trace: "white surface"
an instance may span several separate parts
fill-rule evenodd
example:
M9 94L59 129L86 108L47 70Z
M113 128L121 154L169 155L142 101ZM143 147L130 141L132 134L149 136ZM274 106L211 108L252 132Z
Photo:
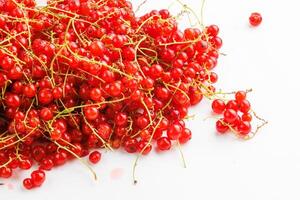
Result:
M191 110L190 114L197 114L195 119L187 122L193 133L193 138L190 143L183 148L188 167L184 169L177 149L163 154L154 153L140 160L137 170L139 183L134 186L131 179L133 161L135 156L118 152L110 153L103 153L103 158L100 164L94 167L99 177L98 183L93 181L88 171L77 161L47 173L47 179L42 188L26 192L21 186L21 178L29 174L24 174L15 181L9 181L10 185L0 187L0 200L70 199L74 200L85 199L107 199L111 200L126 199L137 200L170 199L192 199L255 200L268 199L273 200L292 199L300 199L299 189L300 175L300 137L298 116L300 109L299 104L300 100L299 62L300 30L298 22L300 18L299 7L299 2L294 0L266 0L262 1L216 0L207 0L204 16L206 24L213 23L219 25L224 43L222 51L228 55L221 58L217 69L220 79L218 86L230 91L238 89L249 88L255 89L250 98L255 110L271 122L254 139L246 142L238 140L229 136L216 136L214 129L214 120L203 120L210 112L210 104L206 101ZM248 17L252 11L260 11L263 16L263 22L259 28L248 28ZM142 10L147 12L152 8L158 9L168 7L171 1L161 0L149 0ZM200 0L185 0L192 7L200 14ZM118 168L124 174L117 179L113 179L110 174ZM143 0L134 0L134 6Z

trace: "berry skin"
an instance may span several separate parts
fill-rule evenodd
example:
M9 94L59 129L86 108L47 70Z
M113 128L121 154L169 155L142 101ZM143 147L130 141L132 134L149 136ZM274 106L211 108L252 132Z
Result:
M231 109L226 109L224 113L224 121L228 123L233 123L237 120L238 116L237 112L235 110Z
M223 134L227 132L229 129L229 127L225 125L222 119L220 121L219 119L216 123L216 129L219 133Z
M236 111L238 111L239 107L237 101L235 100L232 100L228 101L226 105L226 109L232 109Z
M246 97L247 93L243 91L240 91L236 92L235 96L235 100L238 102L240 102L246 99Z
M59 140L61 138L62 134L62 132L58 129L53 130L50 134L51 138L51 139L55 140Z
M219 27L216 25L211 25L209 26L208 26L206 31L209 36L216 37L218 35L219 31Z
M251 122L252 120L252 115L249 113L244 113L242 116L242 120L245 121Z
M102 96L100 88L93 88L94 89L91 89L90 93L90 97L93 101L97 101L96 102L101 100L102 98Z
M138 150L137 147L138 143L136 139L129 139L125 141L124 145L124 149L129 153L134 153Z
M35 170L37 171L33 171L31 174L31 179L34 186L37 187L41 186L44 182L46 177L45 174L45 172L41 170Z
M251 107L250 102L249 101L245 99L246 100L241 101L239 104L239 110L244 113L248 113L250 111Z
M98 163L101 159L101 153L97 151L93 151L89 156L89 161L94 164Z
M32 84L28 84L30 85L26 85L23 89L23 94L27 97L31 98L35 96L36 94L36 87Z
M250 133L251 131L251 124L249 122L245 121L241 121L238 126L237 128L239 133L242 135L246 135Z
M10 178L12 175L12 169L7 167L1 167L0 170L0 177L3 178Z
M217 99L213 101L212 104L212 110L217 114L222 114L224 111L226 107L225 103L224 102L224 101Z
M147 141L140 141L138 144L138 150L140 153L141 151L143 155L145 155L149 154L152 149L152 145L150 143L149 145ZM147 148L146 146L147 144Z
M185 128L181 133L179 137L179 140L180 144L184 144L188 142L192 137L192 132L187 128Z
M15 94L9 94L5 96L5 101L6 105L10 107L15 108L19 107L21 104L21 100L19 96Z
M41 119L45 120L43 121L48 121L52 119L53 117L53 112L48 108L47 107L43 108L40 112L40 115Z
M260 13L255 12L251 14L249 18L249 22L251 25L255 27L260 25L262 21L262 17Z
M33 182L31 178L27 178L23 180L23 186L28 190L29 190L33 188L34 188Z
M169 150L171 147L171 141L166 137L162 137L158 139L157 142L157 146L159 150L164 151Z
M98 56L103 56L105 48L104 44L100 41L95 41L91 43L90 48L90 52L93 54L91 55Z
M182 126L178 124L174 124L172 125L171 125L167 131L167 135L170 140L177 140L182 132Z
M94 107L91 106L84 108L84 114L87 119L92 121L93 120L97 119L99 115L99 111L98 111L97 107Z
M48 158L43 159L40 163L40 169L49 171L50 170L54 167L54 163L52 159Z
M53 101L53 97L51 89L47 88L44 88L40 90L38 94L38 99L41 104L45 105L49 104Z

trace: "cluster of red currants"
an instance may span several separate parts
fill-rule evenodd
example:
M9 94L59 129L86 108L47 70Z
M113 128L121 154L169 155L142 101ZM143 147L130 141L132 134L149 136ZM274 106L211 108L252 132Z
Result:
M198 104L204 96L211 97L215 95L214 83L218 80L217 74L212 71L216 66L222 41L218 36L219 26L211 25L202 30L195 28L189 28L182 31L178 29L176 18L170 14L168 10L154 10L141 17L136 17L130 2L125 0L49 0L47 7L36 8L34 0L0 0L0 155L0 178L8 178L12 176L14 169L29 170L35 162L40 168L32 173L31 177L24 180L23 185L28 189L40 186L45 181L45 171L64 164L70 160L89 155L90 163L98 163L102 153L92 150L101 148L114 149L122 148L129 153L149 154L154 144L159 151L169 150L174 143L184 144L191 139L192 134L183 121L187 116L189 107ZM249 123L251 119L248 113L250 106L240 91L236 101L228 102L226 106L223 101L215 101L213 106L219 114L224 112L224 120L219 121L218 130L225 132L227 128L237 126L240 134L247 134L251 128ZM238 111L245 113L240 121Z
M213 96L215 89L213 85L218 79L217 74L212 71L216 65L222 41L218 36L219 28L214 24L203 29L189 28L183 31L178 29L176 17L171 16L168 10L153 11L141 17L136 17L130 2L123 0L66 0L62 1L50 0L45 8L37 8L33 0L0 0L0 88L1 92L0 121L0 177L5 178L11 177L15 168L29 170L36 162L39 166L39 170L32 173L31 177L23 181L25 188L30 189L41 185L46 177L44 172L75 158L79 159L88 155L91 163L97 163L101 158L101 152L91 150L99 148L115 149L122 148L129 153L149 154L154 143L159 151L169 150L173 143L187 143L191 138L191 132L185 125L184 120L190 106L198 104L204 96Z
M212 103L212 109L214 113L223 115L223 118L219 119L216 123L216 128L218 132L222 134L226 133L229 129L235 133L236 133L241 136L247 136L251 131L251 124L250 122L252 121L251 108L250 102L246 99L247 92L243 91L239 91L235 93L235 98L234 100L230 100L226 102L220 99L215 99Z

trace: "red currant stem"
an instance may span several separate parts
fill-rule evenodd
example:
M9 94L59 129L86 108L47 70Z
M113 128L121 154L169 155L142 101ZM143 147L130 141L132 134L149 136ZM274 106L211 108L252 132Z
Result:
M203 91L202 93L204 96L210 100L212 100L212 96L214 95L214 92L212 91L205 85L201 82L199 80L199 84L198 82L197 86L200 90L203 89L207 92L204 93Z
M147 0L144 0L144 1L140 3L135 11L136 14L139 10L140 10L142 6L146 4Z
M85 78L85 77L74 74L68 74L68 76L73 76L71 77L77 78L83 80L87 80L87 78ZM64 73L61 73L55 72L56 76L57 75L63 76L67 74ZM103 81L102 78L101 80ZM99 79L100 81L100 78Z
M143 78L147 78L146 77L142 70L141 69L141 68L138 61L137 60L137 52L140 44L146 39L148 38L145 36L139 41L138 41L137 45L135 47L135 62L136 62L140 72L142 74Z
M91 59L88 59L77 54L70 49L68 45L66 46L68 50L69 50L72 55L80 60L85 61L89 63L95 64L102 65L108 68L113 71L125 76L128 78L132 79L136 79L136 78L129 75L125 73L118 69L114 68L114 67L107 64L103 62L99 62Z
M13 142L3 146L3 147L0 148L0 150L2 150L14 145L25 139L31 135L31 133L32 133L37 129L39 128L37 127L36 127L30 131L27 135ZM12 138L14 137L13 135Z
M27 27L28 39L28 43L30 50L31 48L31 36L32 38L31 30L29 24L29 18L27 17L24 17L24 20ZM21 8L22 13L24 16L27 14L24 12L24 8L25 10L26 8L14 0L11 0L20 8Z
M4 99L5 94L8 86L10 82L11 83L12 83L11 80L10 80L6 81L6 82L3 88L2 89L1 95L1 99ZM2 101L2 103L3 103L3 102Z
M32 52L31 51L27 51L27 48L25 51L27 52L40 63L47 75L47 77L49 77L48 72L49 70L45 63L37 56ZM53 84L50 80L50 82L52 86L53 88L54 86L54 82Z
M103 12L101 13L106 14L106 15L107 16L100 18L94 22L90 24L92 25L96 27L96 28L100 28L100 26L98 24L99 21L103 20L108 19L112 16L117 13L116 11L110 12L112 11L106 11L108 12ZM120 19L122 19L121 17Z
M257 126L255 131L250 133L253 135L247 137L246 139L245 137L246 140L251 139L258 133L260 129L264 127L264 126L268 124L268 123L269 122L264 119L260 117L252 110L251 110L255 118L259 120L260 122L261 120L261 124Z
M177 140L177 144L180 154L180 155L183 165L184 168L188 168L187 167L184 155L182 149L181 145L179 141L180 140Z
M227 97L224 95L233 95L238 91L228 92L222 92L221 90L218 92L214 92L214 94L213 98L210 98L210 100L219 99L225 102L230 101L224 97ZM249 93L253 91L253 89L248 89L244 92ZM222 97L221 97L217 95L222 95Z
M204 29L204 14L205 0L202 0L201 5L201 16L200 20L202 29Z
M64 45L61 46L63 47L60 47L59 51L55 54L50 63L50 72L52 85L55 86L54 75L54 63L55 61L59 56L63 50L66 45L65 43Z
M0 139L3 140L3 138L5 138L10 137L8 135L4 137L4 135L6 135L8 133L7 129L6 131L0 134Z
M162 115L161 113L171 104L173 97L172 98L170 98L170 99L162 109L160 109L159 113ZM149 123L143 130L149 129L148 128L152 125L153 121L154 121L159 117L157 115L156 118L153 120L152 119L152 123ZM133 137L132 135L131 138L134 138L142 132L142 130L138 131L135 135L134 133ZM176 94L177 89L176 87L174 94L173 95L174 97L175 92ZM179 83L180 85L180 82Z
M161 16L159 15L153 15L147 19L139 26L135 32L137 34L143 27L146 23L156 17L161 18Z
M62 114L68 114L72 112L76 109L83 108L90 106L96 106L100 107L102 105L107 104L111 104L120 102L125 100L129 98L127 97L122 97L124 98L109 101L99 102L101 103L85 104L81 105L68 108L65 109L61 111L56 115L54 117L50 122L51 125L55 120L56 119L60 118Z
M170 87L174 89L176 89L174 93L175 95L176 91L179 91L189 99L190 99L187 93L180 89L179 87L175 86L172 85L167 83L163 83L167 88ZM180 85L180 81L179 84L177 85Z
M80 71L91 76L96 79L102 82L103 83L105 83L105 81L98 76L92 74L82 69L78 68L78 71Z
M141 99L141 102L142 104L145 108L147 112L149 120L151 125L153 124L153 121L149 110L143 99Z
M24 61L21 60L16 56L8 50L7 49L3 49L5 53L9 56L11 56L14 60L15 61L16 61L18 65L22 66L22 64L25 64Z
M127 128L126 129L128 132L132 131L133 121L130 115L128 118L128 120L129 124ZM136 136L132 136L131 138L133 138L138 135L134 135Z
M26 120L30 110L31 110L32 107L34 103L34 100L33 100L30 105L25 114L25 116L23 122L25 124L26 124ZM36 99L38 99L37 97Z
M11 39L14 39L18 36L22 35L26 33L25 31L18 33L12 36L11 34L1 29L0 30L1 31L8 35L10 37L6 37L4 40L0 41L0 45L1 45L7 42L10 42Z
M67 141L62 138L60 138L60 142L61 141L74 148L76 148L76 146L71 143Z
M184 117L184 120L194 120L196 116L196 114L192 114L194 115L188 115Z
M205 121L209 119L220 119L215 115L210 115L212 116L208 116L203 119L203 121Z
M93 169L84 161L76 154L72 151L67 148L67 147L61 145L55 141L54 143L60 148L65 150L71 154L76 158L85 166L89 169L92 174L95 181L97 180L97 175Z
M201 41L201 36L199 36L199 37L193 40L191 40L180 42L174 42L164 43L158 44L158 46L162 46L166 47L172 45L180 45L189 44L193 44L199 41Z
M0 168L5 167L14 160L14 158L13 160L10 156L9 159L6 163L5 163L2 165L0 165Z
M100 136L98 135L96 131L87 120L84 115L83 111L82 109L82 114L84 121L92 131L95 136L103 143L104 147L110 149L112 151L114 151L112 147Z
M16 157L19 161L23 161L23 160L20 155L19 153L19 149L20 143L18 143L15 149L16 151Z
M243 136L234 129L231 125L227 123L222 120L220 120L223 125L229 127L230 130L239 138L245 139L247 136Z
M158 127L160 123L163 118L162 116L161 116L158 122L154 128L152 132L151 136L149 140L145 146L137 156L134 162L133 169L133 175L132 173L133 179L133 183L136 184L137 184L136 173L136 169L138 161L141 156L148 146L151 145L152 140L156 130ZM160 113L161 115L161 112Z
M107 4L108 0L99 0L98 2L94 3L100 7L105 5L105 4ZM100 3L102 3L101 5ZM100 5L99 4L100 4Z
M149 48L141 48L137 49L140 50L140 53L144 54L142 55L151 59L152 59L152 62L157 60L158 55L157 52ZM156 55L154 56L153 57L146 54L141 50L145 50L150 51ZM146 60L146 63L150 66L148 62Z
M75 27L75 20L73 20L72 23L72 27L75 33L79 40L84 46L87 45L83 39L81 38L80 33L79 35Z
M200 20L194 10L189 7L189 6L185 4L180 0L175 0L184 8L182 9L190 12L193 14L197 21L197 24L195 25L199 25L202 29L204 29L203 20L203 15L201 20ZM204 0L203 1L203 6L202 4L203 9L202 7L201 10L202 13L204 9Z

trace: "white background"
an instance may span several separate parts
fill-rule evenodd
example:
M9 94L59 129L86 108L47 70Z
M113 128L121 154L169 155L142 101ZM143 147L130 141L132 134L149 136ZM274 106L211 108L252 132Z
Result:
M182 147L188 167L184 170L177 147L169 152L158 154L154 152L150 155L140 160L137 170L138 184L132 185L132 167L135 156L120 152L103 152L103 158L100 164L94 167L100 181L94 182L88 171L78 162L74 162L53 170L47 174L47 178L43 187L29 191L24 190L21 185L22 178L28 176L30 172L15 177L11 180L5 180L6 185L0 187L0 200L70 199L74 200L85 199L105 199L114 200L129 199L134 200L141 199L145 200L162 199L192 199L255 200L265 199L269 200L300 199L299 189L300 177L300 124L298 119L300 108L299 59L300 34L299 21L300 17L299 2L295 0L244 0L207 0L205 8L204 19L205 24L213 23L219 25L224 43L222 51L228 55L219 58L219 64L216 70L220 78L217 86L227 91L250 88L255 90L250 96L253 107L256 111L270 122L254 139L246 142L237 139L229 135L225 136L218 136L215 132L213 119L204 121L205 117L210 116L210 105L208 101L204 101L198 106L191 110L189 114L196 114L195 119L186 122L193 132L193 138L189 144ZM138 14L154 9L167 8L172 1L162 0L149 0ZM248 16L255 11L261 12L264 21L259 28L250 28L248 24ZM200 14L201 0L184 1ZM142 0L133 1L135 8ZM188 26L187 22L182 21L181 26Z

